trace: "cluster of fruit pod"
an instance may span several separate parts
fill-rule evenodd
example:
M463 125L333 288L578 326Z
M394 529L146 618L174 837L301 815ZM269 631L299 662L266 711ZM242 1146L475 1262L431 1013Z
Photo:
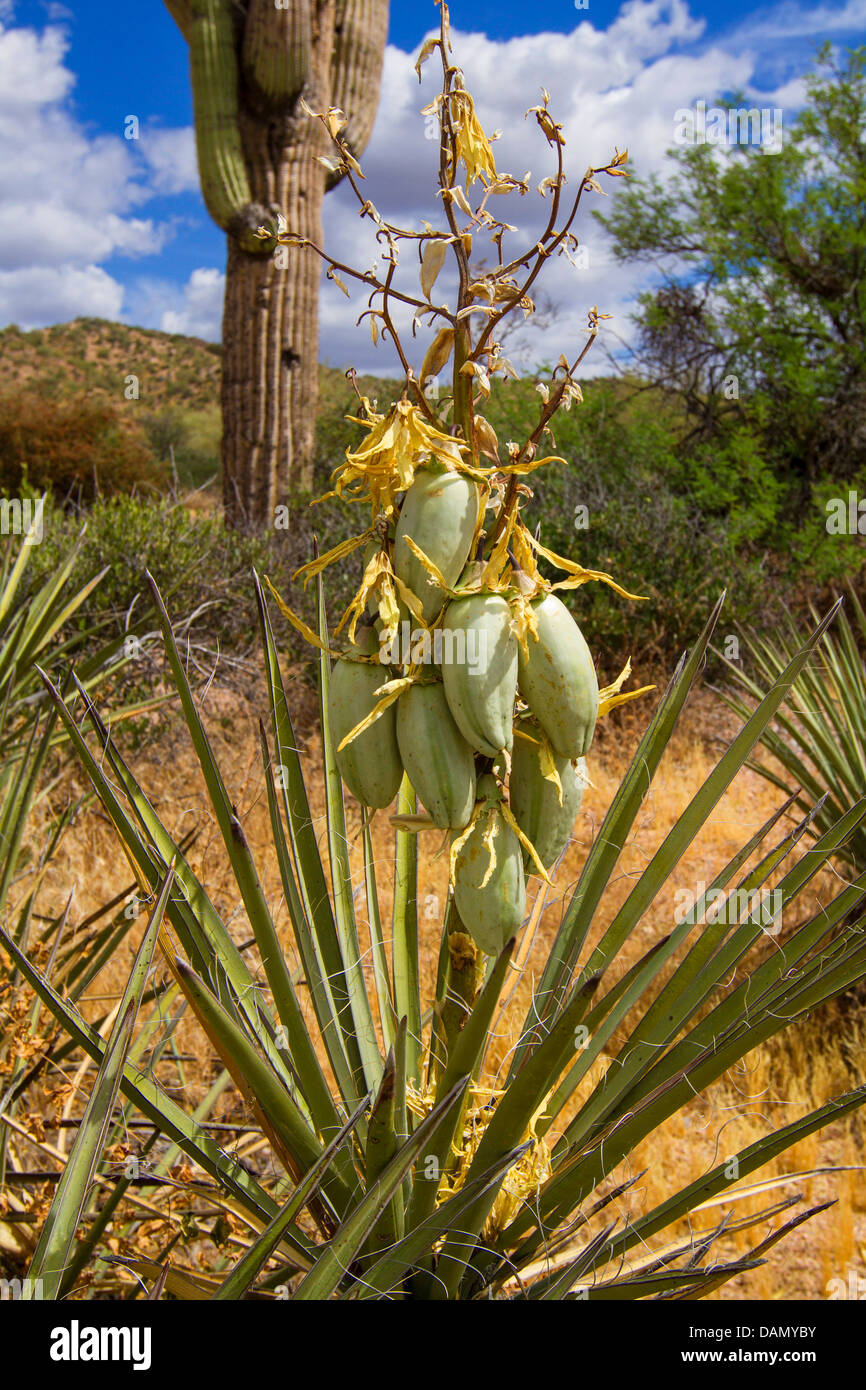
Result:
M431 659L404 652L400 665L383 665L383 653L393 653L393 645L384 644L375 596L348 652L335 661L329 693L330 730L341 776L354 797L372 809L390 806L405 772L432 825L451 831L451 889L463 926L485 953L497 954L525 920L527 873L547 873L567 845L586 783L585 758L592 740L599 709L599 688L593 660L582 633L564 604L546 588L527 598L532 617L521 641L516 634L517 574L492 589L473 588L471 555L478 545L483 508L479 487L469 475L434 465L418 469L391 527L381 540L400 593L413 595L424 633L444 639L421 647ZM399 697L369 722L388 680L404 677Z

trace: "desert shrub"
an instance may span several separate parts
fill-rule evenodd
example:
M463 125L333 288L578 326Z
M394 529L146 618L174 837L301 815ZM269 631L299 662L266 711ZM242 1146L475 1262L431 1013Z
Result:
M175 471L180 488L196 489L219 474L221 423L218 410L183 410L175 406L168 406L158 410L141 414L141 424L155 457L163 464L169 464L173 456Z
M599 379L585 385L583 403L557 418L554 436L543 443L543 452L560 455L565 463L549 466L526 479L534 494L526 513L546 547L614 575L630 592L647 596L647 603L627 603L604 585L588 584L564 596L591 644L605 651L611 660L661 661L676 658L709 598L727 586L732 609L746 622L769 613L774 597L767 587L768 552L753 529L739 493L722 496L713 487L709 463L677 445L672 421L676 407L653 392L640 392L638 383ZM540 408L534 378L503 384L493 395L488 413L502 446L510 439L524 437ZM549 378L549 368L541 368L537 378Z
M105 493L162 486L168 480L164 468L157 464L145 438L122 421L119 407L82 396L71 399L54 398L35 391L14 392L9 390L0 393L0 489L17 494L26 480L40 491L49 490L60 497L73 494L86 499Z

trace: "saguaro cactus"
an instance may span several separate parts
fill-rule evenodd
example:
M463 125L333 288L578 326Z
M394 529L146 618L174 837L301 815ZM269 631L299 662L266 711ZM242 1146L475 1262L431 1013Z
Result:
M227 520L235 527L263 529L272 523L277 505L288 500L291 489L311 483L318 358L318 288L321 263L309 254L283 246L275 260L274 245L255 236L257 227L274 224L277 211L283 213L292 229L320 244L323 197L338 181L317 158L330 152L323 125L306 114L301 100L316 111L339 106L347 115L346 141L357 156L367 144L377 109L388 18L387 0L165 0L189 46L197 152L203 196L210 215L226 233L228 246L223 326L222 407L223 496Z

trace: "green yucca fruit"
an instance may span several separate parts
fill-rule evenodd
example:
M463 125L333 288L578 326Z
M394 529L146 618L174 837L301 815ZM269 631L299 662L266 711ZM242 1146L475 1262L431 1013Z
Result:
M541 763L540 728L533 720L523 719L516 725L509 786L509 799L511 810L520 828L533 845L545 869L549 869L556 861L568 843L576 816L581 804L586 784L585 760L581 758L575 761L554 754L555 765L562 785L562 804L555 784L543 776ZM531 857L524 851L524 869L533 872Z
M443 624L442 673L444 689L451 713L460 731L474 749L491 757L513 746L513 714L518 672L518 644L511 630L511 610L506 600L499 594L479 593L452 602L446 611Z
M519 655L519 689L558 755L571 759L582 757L589 751L598 715L599 691L593 659L582 633L566 607L555 595L549 593L531 604L539 626L537 641L528 633L528 659L521 648Z
M396 733L402 763L423 806L437 827L461 829L468 824L475 803L476 785L474 753L458 729L450 713L442 684L438 682L413 685L401 695L396 708Z
M488 774L478 781L478 796L484 803L468 836L456 855L453 880L454 900L463 925L482 950L489 955L498 955L508 941L521 927L526 909L525 879L520 841L500 812L501 792L494 777ZM493 824L496 828L492 843L495 849L496 863L486 882L490 865L490 854L485 838Z
M417 471L403 502L394 542L394 569L396 574L421 601L423 621L429 625L441 609L447 596L439 584L431 580L428 572L406 544L407 535L437 567L448 585L456 583L467 561L478 519L479 497L477 485L465 475L440 468L426 467Z
M386 709L374 723L341 751L336 751L343 738L369 714L379 699L375 691L389 679L389 668L379 662L365 662L350 657L337 659L331 674L328 704L331 736L340 773L347 787L357 799L371 808L379 809L389 805L397 794L403 774L396 734L396 711L393 705ZM373 628L359 629L356 649L359 655L371 655L377 651L377 638Z

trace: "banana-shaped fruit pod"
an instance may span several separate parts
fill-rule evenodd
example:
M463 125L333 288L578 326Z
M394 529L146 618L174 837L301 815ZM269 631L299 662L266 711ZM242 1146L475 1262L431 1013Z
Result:
M528 657L521 648L519 655L519 689L558 755L571 759L582 757L589 751L598 715L599 689L593 659L583 635L565 605L551 592L532 602L531 607L537 622L537 639L527 632Z
M467 561L478 521L479 507L479 491L477 485L465 474L447 470L440 465L431 465L418 470L404 498L396 531L394 546L394 569L397 576L421 601L423 622L428 625L440 611L446 599L445 593L407 544L408 536L437 568L448 586L455 585Z
M535 720L523 719L516 724L509 785L509 804L517 824L533 845L545 869L550 869L567 845L586 787L585 758L573 760L560 756L550 749L551 761L559 777L560 787L544 773L551 770L544 758L543 733ZM528 853L523 851L524 868L528 872L536 872Z
M403 765L422 804L437 827L461 829L468 825L476 800L476 780L474 752L461 734L450 713L441 681L416 683L402 693L396 707L396 729L398 746Z
M375 692L392 676L389 667L378 661L366 662L357 658L378 653L378 639L373 628L359 625L354 652L337 660L331 673L328 705L331 737L339 770L345 784L359 801L374 809L385 808L395 799L403 774L396 733L396 711L394 703L385 709L373 724L340 750L341 741L370 714L381 698Z
M521 928L526 912L525 882L521 843L501 812L502 791L494 776L487 774L478 780L479 803L469 829L456 836L452 844L452 880L455 903L464 926L480 948L489 955L498 955L508 941Z
M444 689L450 711L460 731L474 749L493 758L503 749L510 749L513 741L513 715L518 673L518 643L511 629L511 608L502 594L481 592L451 601L444 615L441 666Z

